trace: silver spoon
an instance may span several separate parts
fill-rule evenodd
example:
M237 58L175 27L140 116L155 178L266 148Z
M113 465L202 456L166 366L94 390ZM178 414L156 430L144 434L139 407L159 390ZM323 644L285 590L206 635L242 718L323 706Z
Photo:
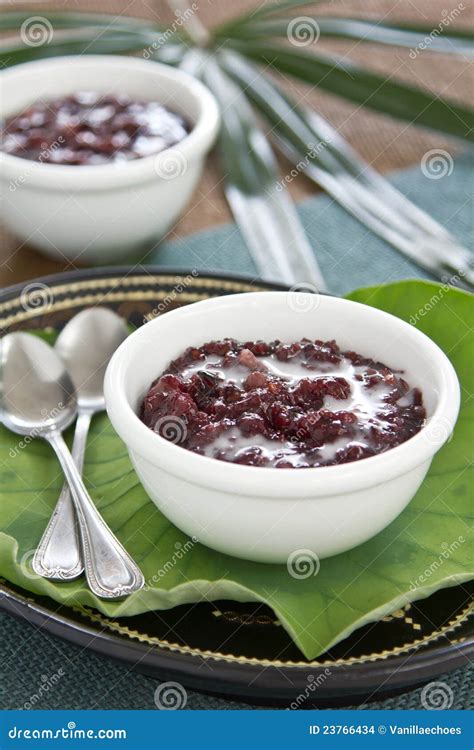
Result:
M55 451L70 487L80 528L87 581L91 589L98 597L111 599L126 596L139 589L145 584L139 568L110 530L98 512L88 494L72 456L61 434L75 419L77 411L77 401L73 383L56 351L38 337L24 333L12 333L0 340L0 401L2 409L1 416L6 427L19 434L42 438L49 442Z
M78 413L72 449L72 455L80 474L82 474L87 437L93 413L105 410L105 401L103 393L103 382L106 368L113 353L127 336L128 332L124 320L107 308L96 307L82 311L71 319L58 336L55 347L64 364L75 386L78 405ZM65 482L55 509L40 541L32 561L33 570L43 577L65 581L76 579L84 570L73 503L67 482Z

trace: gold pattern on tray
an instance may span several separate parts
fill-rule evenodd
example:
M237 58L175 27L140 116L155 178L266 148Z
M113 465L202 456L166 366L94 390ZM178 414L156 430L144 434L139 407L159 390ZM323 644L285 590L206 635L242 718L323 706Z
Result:
M442 627L422 637L404 645L360 656L334 660L288 661L251 658L185 646L139 632L86 607L70 606L71 610L89 621L123 637L134 639L146 644L182 654L220 661L265 667L269 666L299 668L339 666L348 666L352 664L361 664L383 660L393 656L398 656L427 645L452 632L463 624L474 612L474 600L470 600L463 610ZM8 587L8 582L0 577L0 591L11 596L17 601L20 596L23 602L35 605L44 615L48 617L48 610L37 603L33 596L20 595ZM457 639L449 638L450 643L454 645L463 643L466 638L462 637ZM61 616L62 621L68 623L67 616ZM386 618L391 619L394 615L390 615Z
M145 290L131 291L126 289L120 290L119 287L155 286L161 284L173 287L173 281L175 286L198 287L203 289L234 292L263 291L264 287L245 282L215 279L206 277L181 276L178 274L172 277L159 275L120 277L113 277L61 284L51 286L52 298L47 305L18 310L9 316L0 319L0 323L4 328L37 317L42 313L49 313L85 305L126 300L154 300L159 301L169 297L170 291ZM181 291L177 296L187 303L208 299L210 295L205 292L201 293ZM21 293L19 296L0 304L0 314L22 307ZM54 296L63 296L67 294L81 294L83 291L91 294L54 301Z
M412 609L412 604L408 602L403 609L396 609L393 613L382 618L382 622L390 622L396 619L403 619L406 624L411 626L414 631L419 631L422 629L422 625L414 621L411 615L406 614Z
M215 652L168 642L155 636L147 635L108 618L97 612L86 607L71 607L74 611L89 619L90 621L128 638L169 650L202 658L265 667L269 666L280 667L341 666L348 666L352 664L360 664L387 659L388 657L401 655L430 643L451 632L461 625L474 611L474 602L471 601L464 609L445 625L421 638L397 647L370 654L342 659L320 661L316 659L311 661L289 661L262 659ZM464 639L453 640L449 638L451 644L461 643Z
M281 625L280 621L274 617L267 615L255 615L252 613L247 613L241 614L231 610L227 610L223 611L216 609L211 614L217 618L221 617L225 620L232 623L237 623L240 625L247 626L251 625L266 626L270 625L280 627Z

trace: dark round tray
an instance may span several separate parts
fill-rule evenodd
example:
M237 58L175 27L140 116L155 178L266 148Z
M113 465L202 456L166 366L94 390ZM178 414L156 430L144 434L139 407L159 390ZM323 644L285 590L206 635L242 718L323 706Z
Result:
M410 604L375 623L362 628L315 660L306 661L270 610L260 604L225 601L187 605L127 618L111 619L92 609L62 607L52 600L28 593L3 580L0 586L0 607L11 614L84 647L135 666L138 670L165 680L176 680L191 688L266 704L290 705L299 695L308 695L303 705L341 705L373 700L411 688L467 663L474 652L474 629L469 618L473 587L465 584L442 590L423 600ZM48 326L59 329L81 308L97 304L109 306L135 325L140 325L144 317L158 306L166 310L211 296L284 287L240 277L231 277L139 266L88 270L55 275L4 290L0 294L0 325L2 332ZM29 289L29 305L25 303L24 287ZM38 292L38 304L33 304L35 288ZM310 688L311 683L317 683L317 691Z

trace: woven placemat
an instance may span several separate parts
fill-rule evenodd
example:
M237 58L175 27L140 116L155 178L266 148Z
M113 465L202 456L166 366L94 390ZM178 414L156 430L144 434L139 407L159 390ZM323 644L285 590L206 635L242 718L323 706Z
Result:
M0 627L2 650L0 671L4 672L0 681L0 708L5 709L26 709L33 708L37 710L57 709L155 709L154 692L159 684L158 680L139 674L124 666L56 638L25 623L18 622L6 615L0 615ZM473 707L474 666L472 665L437 678L450 687L453 697L452 708L468 710ZM206 709L217 710L264 708L202 694L188 690L186 708L192 710ZM415 710L422 708L420 689L379 702L370 703L370 708ZM48 690L44 691L44 685L52 685ZM40 695L40 699L36 700L35 695Z

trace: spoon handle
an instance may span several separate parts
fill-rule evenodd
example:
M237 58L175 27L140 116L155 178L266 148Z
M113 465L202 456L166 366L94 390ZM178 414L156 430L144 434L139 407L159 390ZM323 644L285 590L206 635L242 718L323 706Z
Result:
M113 534L95 507L87 491L69 450L60 432L54 431L44 436L55 450L70 488L79 524L83 548L83 555L86 578L92 592L101 598L112 599L124 597L142 588L144 584L143 575L136 564Z
M54 511L40 541L32 561L33 570L42 577L66 581L73 580L82 574L84 568L82 559L76 515L68 483L65 481ZM82 474L87 437L91 419L91 414L82 412L78 414L75 430L72 451L72 456L80 474Z

